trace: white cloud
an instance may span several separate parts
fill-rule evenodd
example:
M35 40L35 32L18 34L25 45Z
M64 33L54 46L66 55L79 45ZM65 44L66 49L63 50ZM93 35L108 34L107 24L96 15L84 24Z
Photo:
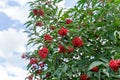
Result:
M29 8L26 3L30 1L35 1L33 0L1 0L0 3L0 12L3 12L4 13L9 17L14 20L17 20L21 22L22 24L26 22L27 21L27 17L29 13ZM15 6L10 6L6 3L8 3L8 1L14 1L18 3L19 4L21 5ZM60 6L58 7L64 7L65 1L66 0L64 0L56 5Z
M9 17L14 20L17 20L21 22L22 24L26 22L27 21L28 11L29 9L26 3L32 0L9 0L10 1L14 1L19 4L21 5L15 6L10 6L6 3L8 3L8 0L2 0L0 2L0 12L3 12L4 13Z
M23 68L22 69L23 65L26 65L26 62L25 61L21 59L21 55L23 51L24 53L26 50L25 44L27 43L27 35L22 31L24 30L18 30L18 31L14 29L10 28L7 30L0 31L0 57L5 60L4 62L0 62L1 66L0 64L0 76L1 74L0 80L24 80L25 76L26 78L27 72L26 74L27 70L26 72Z
M7 7L3 9L1 7L0 12L6 13L5 14L13 20L17 20L21 22L21 23L25 23L27 20L28 13L28 9L24 8L26 7L13 6L12 7L10 6L8 7Z
M24 6L27 2L32 1L36 1L34 0L11 0L9 1L14 1L18 3L22 6Z
M24 32L23 34L23 30L20 30L18 31L14 29L10 28L7 30L0 31L0 52L1 50L6 53L17 52L21 52L25 51L25 49L24 45L27 41L27 36Z
M0 77L1 75L0 80L24 80L24 79L27 75L26 76L27 73L28 72L20 68L9 65L8 65L4 67L0 66Z
M5 8L7 3L7 1L5 0L1 1L0 2L0 8Z

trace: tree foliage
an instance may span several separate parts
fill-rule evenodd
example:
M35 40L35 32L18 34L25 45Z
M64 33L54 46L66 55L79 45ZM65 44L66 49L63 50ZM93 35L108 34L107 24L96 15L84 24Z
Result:
M57 4L63 0L36 0L33 2L29 2L30 8L30 12L28 18L30 19L25 23L26 27L26 31L24 31L28 33L28 39L29 37L28 44L30 46L36 46L36 47L33 51L27 52L27 59L31 61L30 62L27 66L29 73L30 77L29 75L26 79L33 80L31 79L50 80L103 80L116 80L120 79L120 75L119 70L120 62L119 57L120 59L120 1L118 0L78 0L77 4L72 8L68 9L58 7Z

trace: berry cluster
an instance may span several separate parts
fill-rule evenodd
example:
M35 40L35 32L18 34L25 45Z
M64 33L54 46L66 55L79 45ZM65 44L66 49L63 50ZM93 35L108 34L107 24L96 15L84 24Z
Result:
M120 66L120 60L116 60L112 59L111 61L110 59L109 66L113 71L118 71L118 70Z

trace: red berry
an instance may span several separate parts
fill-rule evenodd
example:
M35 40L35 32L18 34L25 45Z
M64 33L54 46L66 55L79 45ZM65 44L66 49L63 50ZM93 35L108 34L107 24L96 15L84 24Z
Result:
M34 15L38 15L39 14L39 10L37 9L33 9L33 13Z
M49 78L51 75L51 73L49 72L47 73L46 74L46 78Z
M119 67L119 65L117 61L118 60L112 60L114 59L110 60L109 65L110 68L114 71L118 71Z
M66 24L71 24L72 22L72 20L70 19L66 19Z
M45 34L44 36L44 40L48 42L52 42L52 38L49 34Z
M59 53L63 53L67 51L66 50L65 47L60 44L59 43L58 48Z
M40 16L44 16L44 12L41 8L39 11L39 14Z
M79 37L74 37L72 41L72 43L75 47L79 47L83 46L83 42L81 38Z
M33 9L33 14L37 16L40 15L40 16L44 16L44 11L42 9L38 10L39 9Z
M23 53L21 56L23 59L27 57L27 54Z
M58 31L58 34L61 36L66 36L68 32L68 29L67 29L63 27Z
M70 46L68 47L66 52L69 53L73 52L74 50L74 48Z
M45 66L43 65L46 63L43 62L38 65L41 67L41 68Z
M38 54L40 58L45 59L47 57L48 53L48 48L45 47L43 48L39 50L38 49Z
M36 69L37 67L35 65L31 68Z
M55 26L50 26L50 30L55 30Z
M91 71L96 72L98 72L99 68L96 66L97 67L93 67L91 70Z
M37 70L36 72L37 74L41 74L42 72L42 70Z
M118 60L116 60L116 61L119 67L120 65L120 59Z
M31 75L27 77L28 80L32 80L33 79L33 75Z
M31 58L30 60L30 64L37 64L38 62L37 58Z
M36 24L34 25L39 26L43 26L43 23L41 22L36 22Z
M86 74L82 74L80 77L80 80L87 80L87 78L88 78Z

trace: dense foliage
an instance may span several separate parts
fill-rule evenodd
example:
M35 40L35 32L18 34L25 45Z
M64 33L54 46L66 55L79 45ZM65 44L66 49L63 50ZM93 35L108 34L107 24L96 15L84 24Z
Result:
M29 72L29 76L25 79L32 80L116 80L120 79L120 59L119 61L120 55L120 0L78 0L77 4L72 8L68 9L62 8L60 8L56 5L63 0L36 0L33 2L29 2L30 8L30 12L28 18L30 19L25 23L26 27L26 31L24 31L28 33L29 42L28 40L28 44L29 46L33 46L37 47L34 50L22 55L22 58L26 58L30 61L28 65L27 66Z

